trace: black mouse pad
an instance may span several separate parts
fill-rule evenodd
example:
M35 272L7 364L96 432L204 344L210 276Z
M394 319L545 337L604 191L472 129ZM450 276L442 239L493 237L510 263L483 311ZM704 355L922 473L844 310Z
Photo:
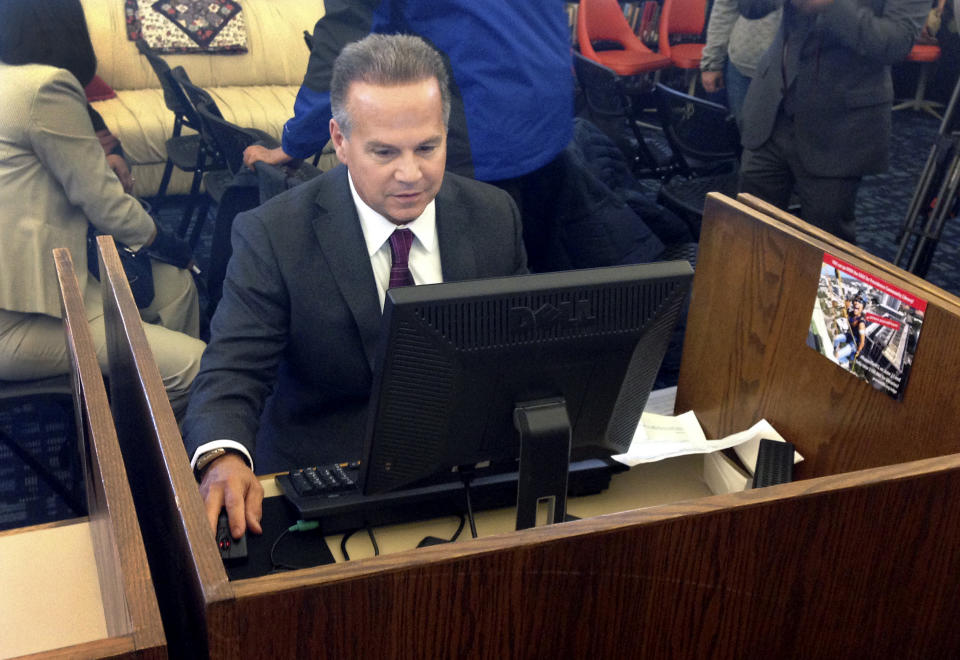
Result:
M247 534L248 556L246 560L226 567L229 579L234 580L261 576L274 572L334 563L335 559L327 546L322 533L319 529L303 532L282 532L298 521L283 497L270 497L263 500L262 535Z

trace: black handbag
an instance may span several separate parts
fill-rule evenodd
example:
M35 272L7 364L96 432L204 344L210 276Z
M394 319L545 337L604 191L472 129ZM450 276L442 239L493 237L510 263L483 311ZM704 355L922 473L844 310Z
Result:
M154 298L154 286L151 259L146 249L135 251L117 241L118 253L134 298L138 308L146 308L151 304ZM87 249L88 271L99 281L100 279L96 236L103 234L97 231L91 224L88 229L87 240Z

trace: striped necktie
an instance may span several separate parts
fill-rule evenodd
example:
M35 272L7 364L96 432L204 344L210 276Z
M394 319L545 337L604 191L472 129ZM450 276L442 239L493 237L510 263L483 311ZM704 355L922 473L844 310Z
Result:
M415 285L414 281L408 266L408 256L414 237L412 231L408 229L396 229L389 239L391 250L392 262L389 283L389 288Z

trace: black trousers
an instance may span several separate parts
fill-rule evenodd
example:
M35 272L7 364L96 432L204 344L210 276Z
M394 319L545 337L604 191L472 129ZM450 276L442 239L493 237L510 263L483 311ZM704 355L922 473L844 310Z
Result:
M558 203L560 196L560 188L564 179L564 170L563 153L536 170L514 178L487 182L509 193L520 211L523 228L523 236L530 270L534 272L543 272L563 269L559 265L564 259L558 259L558 253L563 251L560 238L559 215Z
M802 219L851 243L856 243L855 200L861 177L825 177L809 171L800 162L796 146L797 142L793 122L781 112L778 117L771 138L756 150L745 150L742 159L740 179L740 191L754 195L786 211L793 192L799 197ZM837 158L842 158L844 154L837 154Z

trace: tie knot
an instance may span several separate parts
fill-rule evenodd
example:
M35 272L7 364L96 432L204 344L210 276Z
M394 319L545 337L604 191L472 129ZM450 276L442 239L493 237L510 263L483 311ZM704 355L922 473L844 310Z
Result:
M408 265L409 253L414 237L411 229L399 228L392 233L389 239L391 249L392 261L389 284L389 288L414 285L414 281Z

